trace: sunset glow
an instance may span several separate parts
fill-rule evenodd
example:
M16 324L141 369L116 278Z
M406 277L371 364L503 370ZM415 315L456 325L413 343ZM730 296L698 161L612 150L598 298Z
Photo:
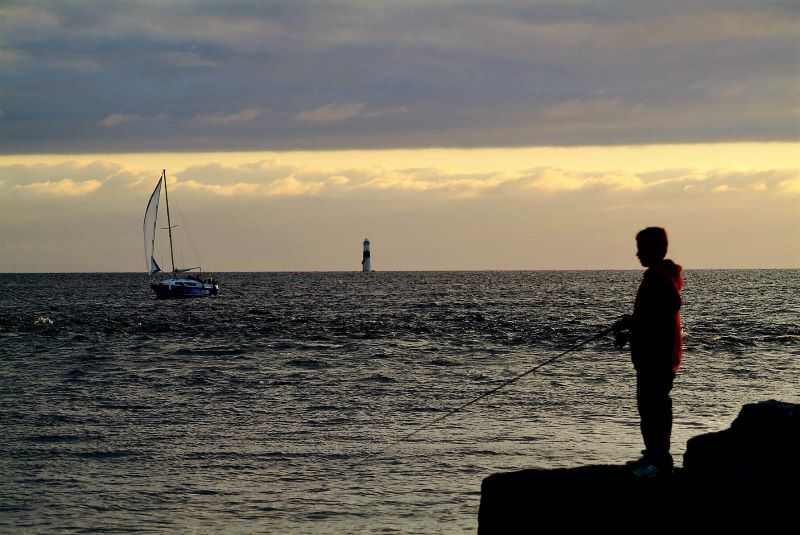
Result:
M140 221L145 202L163 168L196 236L202 236L205 265L214 270L357 270L359 244L367 234L373 241L375 270L445 269L636 268L630 238L641 226L664 225L673 237L671 254L690 267L800 267L800 110L797 50L799 11L785 2L679 2L670 6L638 1L604 2L336 2L301 1L288 3L232 2L223 7L206 1L145 2L138 5L11 1L0 9L0 271L140 271Z

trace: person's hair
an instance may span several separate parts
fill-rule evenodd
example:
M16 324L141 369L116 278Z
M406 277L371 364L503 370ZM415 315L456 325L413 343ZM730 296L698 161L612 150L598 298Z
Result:
M668 243L667 234L664 228L658 227L649 227L638 232L636 236L637 244L642 248L651 251L655 254L658 254L663 259L667 253Z

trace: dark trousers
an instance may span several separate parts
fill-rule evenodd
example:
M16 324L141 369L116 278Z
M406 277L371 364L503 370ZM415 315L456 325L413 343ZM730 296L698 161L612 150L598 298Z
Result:
M670 438L672 426L672 401L669 394L672 388L675 375L670 369L668 372L643 370L637 370L637 405L641 420L640 425L645 447L644 456L652 463L662 467L672 467L672 458L670 452Z

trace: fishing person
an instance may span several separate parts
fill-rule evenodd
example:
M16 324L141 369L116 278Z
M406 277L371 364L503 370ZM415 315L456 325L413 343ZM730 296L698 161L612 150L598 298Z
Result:
M670 438L672 426L672 401L669 395L682 358L682 337L680 317L681 297L683 282L681 266L666 258L668 243L666 230L659 227L648 227L636 234L637 256L642 266L646 268L635 298L633 313L623 317L612 326L619 342L629 338L632 361L637 379L636 396L641 431L645 448L640 459L628 463L636 477L651 477L672 474L673 461L670 451Z

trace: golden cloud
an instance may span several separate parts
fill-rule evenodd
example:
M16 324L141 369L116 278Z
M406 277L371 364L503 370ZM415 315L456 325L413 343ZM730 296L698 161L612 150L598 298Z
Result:
M68 177L58 181L52 181L36 182L24 185L15 185L13 188L47 194L62 196L80 196L85 195L98 189L103 185L103 182L96 180L74 181Z
M784 191L800 193L800 178L786 179L787 172L763 173L726 173L718 171L670 170L655 172L656 178L647 173L641 174L619 171L587 172L558 168L538 168L516 173L494 172L469 174L452 172L436 168L393 168L373 166L364 168L351 168L345 172L320 173L320 170L293 166L284 168L262 165L246 169L215 167L215 174L230 177L228 183L223 179L213 179L209 181L181 180L175 186L222 196L255 195L268 197L289 196L347 195L351 196L380 195L392 192L399 193L435 195L446 198L459 199L487 196L496 197L550 195L585 192L594 195L604 191L622 194L637 194L649 192L701 195L710 193L765 192L777 186Z
M293 175L290 175L274 181L267 186L264 191L267 195L291 196L310 195L317 194L324 185L323 183L315 182L304 182L300 180Z
M800 194L800 175L795 177L781 182L778 185L782 190L791 193L796 193Z
M740 195L800 193L800 171L791 168L777 169L738 170L687 168L673 169L653 167L643 171L619 170L594 171L549 165L530 168L503 169L507 160L486 160L472 172L444 162L426 162L424 167L406 167L411 160L399 158L394 161L395 153L389 153L384 162L366 160L357 166L350 165L352 156L324 162L301 154L275 154L268 158L241 163L223 162L218 155L206 155L207 160L199 165L191 165L177 172L171 186L204 195L227 197L259 196L264 197L330 196L340 198L359 198L403 195L458 199L482 197L500 198L529 197L548 195L639 195L698 196L723 193ZM151 189L154 181L148 172L109 160L92 160L69 162L55 159L49 163L23 164L0 166L0 190L13 191L45 192L55 195L84 195L101 188L106 196L117 196L123 187L127 192L132 187Z
M249 195L260 192L261 186L257 184L239 182L228 184L210 184L202 183L192 180L182 180L175 185L176 189L186 188L192 190L197 190L209 192L221 196L227 197L241 195Z
M633 174L617 172L599 173L581 173L560 169L543 169L534 171L534 175L528 178L525 189L537 189L552 193L578 190L595 187L603 187L614 190L640 191L646 189L647 185L639 176Z

